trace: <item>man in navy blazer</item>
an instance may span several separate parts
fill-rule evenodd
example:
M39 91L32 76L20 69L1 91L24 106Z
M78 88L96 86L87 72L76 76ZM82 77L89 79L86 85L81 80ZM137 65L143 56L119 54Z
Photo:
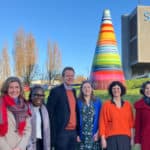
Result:
M56 148L54 149L57 150L75 150L76 140L77 135L76 134L76 122L77 124L76 115L76 96L75 89L73 89L71 85L73 84L75 72L73 68L71 67L65 67L63 70L62 75L63 83L60 85L52 89L51 88L50 94L48 98L47 107L49 113L51 125L51 139L52 147Z

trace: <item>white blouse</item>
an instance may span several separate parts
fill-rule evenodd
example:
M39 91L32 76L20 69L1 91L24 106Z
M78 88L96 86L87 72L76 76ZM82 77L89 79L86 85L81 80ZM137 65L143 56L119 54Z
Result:
M42 132L41 128L42 122L40 111L40 107L34 107L34 111L36 115L36 128L35 126L36 130L36 138L41 139L42 139Z

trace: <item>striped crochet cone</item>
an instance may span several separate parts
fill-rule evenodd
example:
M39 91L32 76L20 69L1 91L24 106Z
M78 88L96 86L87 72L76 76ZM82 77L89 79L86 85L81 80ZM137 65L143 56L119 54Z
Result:
M97 43L94 56L93 61L90 78L94 84L94 88L102 90L107 89L110 83L115 80L120 81L124 84L125 82L124 74L122 68L122 66L118 50L117 45L117 43L115 35L111 17L110 12L108 9L105 9L103 15L102 20L101 27Z

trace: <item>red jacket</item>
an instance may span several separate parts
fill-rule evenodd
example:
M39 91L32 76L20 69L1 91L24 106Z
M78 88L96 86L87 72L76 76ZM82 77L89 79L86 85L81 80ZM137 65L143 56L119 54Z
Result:
M142 150L148 150L150 149L149 145L150 147L150 141L149 143L150 135L150 106L149 106L145 103L143 99L141 99L135 103L134 106L136 110L135 123L135 143L140 143L142 146L143 147Z

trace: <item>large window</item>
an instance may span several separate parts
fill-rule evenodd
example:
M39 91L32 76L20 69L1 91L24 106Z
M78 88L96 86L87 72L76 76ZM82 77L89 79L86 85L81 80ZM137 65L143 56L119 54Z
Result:
M130 36L130 40L136 36L137 36L137 15L135 15L130 19L129 28L130 34L129 32Z
M129 45L130 52L130 56L129 54L131 64L132 64L137 61L138 56L137 55L137 38L135 38L131 43L130 41L130 47Z
M150 64L145 63L147 64L142 63L144 64L140 64L133 66L132 67L132 76L140 76L138 77L142 76L140 77L148 75L150 72Z

